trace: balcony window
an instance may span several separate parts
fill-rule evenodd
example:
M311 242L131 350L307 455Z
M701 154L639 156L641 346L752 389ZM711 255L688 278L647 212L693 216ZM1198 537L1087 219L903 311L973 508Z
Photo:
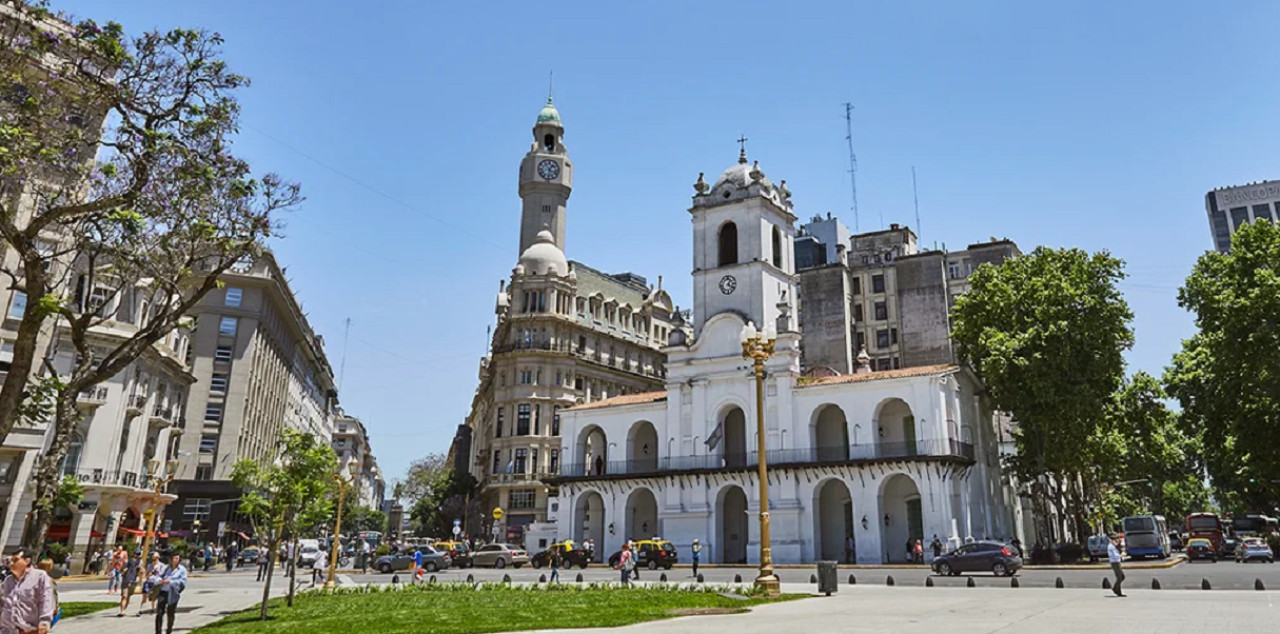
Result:
M197 466L194 479L199 480L211 480L213 473L213 466L206 464Z
M531 509L535 508L536 502L536 489L517 489L510 492L510 508L515 509Z
M216 373L212 375L210 382L210 390L214 392L226 392L228 385L229 378L227 374Z
M207 434L201 437L199 448L199 453L204 454L214 454L216 450L218 438L217 435Z
M885 293L885 276L882 274L872 275L872 293Z
M876 320L883 321L888 319L887 312L887 303L883 301L877 301L874 306L874 314Z
M560 413L559 415L560 406L556 404L553 408L553 414L551 434L553 436L560 436Z
M24 291L15 291L12 296L11 304L8 316L14 319L21 319L25 312L27 304L27 297Z
M225 300L224 305L230 307L240 307L242 304L243 289L230 287L226 289Z
M554 449L549 451L549 472L553 474L559 474L559 451Z
M228 346L218 346L215 351L214 360L217 362L228 363L232 361L233 355L232 347Z
M496 474L501 472L501 450L493 450L493 465L491 473Z
M528 450L524 448L517 448L514 453L513 473L520 474L526 473L528 456Z
M530 427L531 408L529 404L518 404L517 427L515 435L520 436L525 436L529 435Z
M504 407L498 407L496 412L495 431L495 437L498 438L502 437L504 424Z
M204 420L208 421L217 422L221 419L223 408L222 404L215 404L207 404Z
M876 338L877 348L883 349L890 347L890 333L888 329L881 329L876 332Z

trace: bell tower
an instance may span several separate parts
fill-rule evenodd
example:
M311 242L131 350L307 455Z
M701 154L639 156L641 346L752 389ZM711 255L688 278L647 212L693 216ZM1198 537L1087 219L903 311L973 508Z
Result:
M557 110L550 95L546 104L539 113L532 131L533 141L529 151L521 162L519 174L519 196L523 199L519 251L520 255L537 241L538 233L545 228L550 231L555 245L565 252L566 208L572 187L572 165L563 142L563 127Z

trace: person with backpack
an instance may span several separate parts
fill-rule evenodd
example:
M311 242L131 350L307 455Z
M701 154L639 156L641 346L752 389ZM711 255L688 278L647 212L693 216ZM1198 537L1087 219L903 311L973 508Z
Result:
M621 583L624 585L630 585L632 572L635 568L635 558L629 542L625 542L622 547L618 562L617 567L621 574Z
M9 632L46 634L57 620L59 610L54 582L48 573L31 565L31 556L20 548L9 557L9 567L11 574L0 586L0 631Z

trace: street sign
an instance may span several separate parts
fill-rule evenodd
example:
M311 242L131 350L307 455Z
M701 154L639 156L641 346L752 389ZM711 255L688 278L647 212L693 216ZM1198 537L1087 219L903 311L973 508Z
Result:
M492 516L494 520L501 520L504 515L503 509L499 507L495 507L492 512Z
M458 527L456 526L461 526L462 523L460 519L456 518L454 519L453 520L453 526Z
M460 526L456 525L452 527L452 533L455 537L456 536L460 535L462 531Z
M495 525L494 525L491 530L492 534L495 539L500 535L501 531L499 526Z
M217 535L220 540L224 536L226 528L226 521L220 521L218 526Z

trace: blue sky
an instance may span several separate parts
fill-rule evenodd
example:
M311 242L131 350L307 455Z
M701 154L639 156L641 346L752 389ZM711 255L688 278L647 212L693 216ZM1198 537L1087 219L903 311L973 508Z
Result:
M178 26L206 28L224 34L228 61L255 84L243 94L244 128L238 149L259 167L302 182L309 201L287 218L286 238L273 245L315 329L325 336L335 370L342 363L344 319L352 322L340 397L346 409L364 419L389 480L422 454L444 451L469 405L499 282L516 263L519 210L515 176L552 71L575 174L566 239L568 256L610 272L631 270L663 283L679 304L689 301L691 245L687 207L699 171L712 178L736 159L738 135L773 180L786 179L801 218L832 211L852 225L842 102L853 101L861 229L913 222L911 167L918 169L922 244L958 248L993 236L1009 238L1028 250L1039 244L1109 250L1129 263L1125 292L1137 316L1131 367L1158 374L1193 327L1174 295L1197 256L1212 246L1202 197L1216 186L1280 177L1280 85L1275 79L1280 2L858 3L303 2L231 0L212 2L54 0L55 8L124 24L129 32Z

